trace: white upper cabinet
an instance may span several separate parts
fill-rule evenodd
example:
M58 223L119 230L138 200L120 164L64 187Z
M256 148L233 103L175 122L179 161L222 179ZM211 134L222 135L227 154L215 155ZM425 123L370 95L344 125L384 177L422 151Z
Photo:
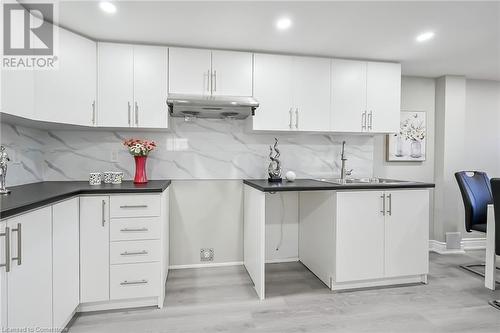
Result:
M128 127L132 125L133 84L133 46L129 45L102 43L98 43L98 125L105 127Z
M332 59L332 101L331 124L331 130L338 132L359 132L364 129L366 102L366 62L348 60Z
M1 112L12 115L29 119L33 119L34 117L34 70L7 70L1 69Z
M99 43L98 48L98 127L140 127L167 128L167 120L168 110L166 104L167 90L166 86L167 66L167 57L166 48L161 47L141 46L107 43Z
M169 92L172 93L202 95L237 96L252 96L252 53L229 51L214 51L202 49L174 48L169 48Z
M211 80L212 86L212 91L213 95L235 96L252 96L252 53L227 51L212 51L212 76Z
M173 48L169 48L169 93L204 95L211 95L211 51L203 49Z
M328 131L330 119L330 59L261 54L254 54L254 97L260 102L253 118L253 130L291 130L314 131Z
M399 131L400 121L401 70L401 64L385 63L367 62L367 98L368 124L372 132L380 132L395 133Z
M328 131L330 128L330 72L331 60L322 58L298 57L294 57L293 72L293 100L295 115L295 129L306 131Z
M332 64L332 87L331 130L337 132L370 132L387 133L398 132L400 117L401 64L354 61L333 59Z
M64 29L55 27L59 32L59 43L58 68L53 70L36 70L34 78L35 108L35 119L43 121L89 126L95 125L96 81L96 43L88 39L75 34Z
M133 126L141 128L168 128L168 108L166 103L167 93L167 49L163 47L149 46L134 46L134 122Z
M295 118L293 104L293 57L289 56L262 54L254 54L254 96L259 103L252 120L254 130L290 130L295 129Z

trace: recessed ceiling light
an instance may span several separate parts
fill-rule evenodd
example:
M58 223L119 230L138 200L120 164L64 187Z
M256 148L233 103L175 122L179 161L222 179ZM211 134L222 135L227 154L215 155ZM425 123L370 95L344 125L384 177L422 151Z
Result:
M285 30L291 27L292 23L292 22L290 18L285 17L277 20L276 25L277 29L281 30Z
M116 6L112 3L108 1L101 1L99 4L99 6L104 12L112 14L116 12Z
M431 39L435 36L434 32L429 31L421 34L416 37L416 41L419 42L423 42L427 41Z

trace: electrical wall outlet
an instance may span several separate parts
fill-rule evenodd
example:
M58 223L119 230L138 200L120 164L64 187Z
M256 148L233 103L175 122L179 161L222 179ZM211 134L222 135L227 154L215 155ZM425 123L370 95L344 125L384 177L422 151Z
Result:
M214 249L212 248L202 248L200 251L200 261L213 261L214 259Z
M116 151L111 151L111 153L110 158L111 162L118 162L118 152Z

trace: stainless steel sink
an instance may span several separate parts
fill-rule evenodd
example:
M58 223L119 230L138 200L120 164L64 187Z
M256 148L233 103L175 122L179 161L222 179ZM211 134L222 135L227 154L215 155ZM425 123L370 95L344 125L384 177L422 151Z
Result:
M336 184L340 185L351 184L364 184L368 185L373 184L373 185L380 184L389 184L387 185L395 184L408 183L408 181L397 180L380 178L355 178L343 179L345 180L338 178L323 178L321 179L316 179L316 180L324 182Z

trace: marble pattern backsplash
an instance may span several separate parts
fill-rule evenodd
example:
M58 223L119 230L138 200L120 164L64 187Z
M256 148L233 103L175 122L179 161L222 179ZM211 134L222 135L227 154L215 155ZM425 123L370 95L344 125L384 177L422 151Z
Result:
M192 122L186 122L179 118L171 118L169 132L121 130L112 131L99 129L91 130L40 130L6 124L1 124L1 141L6 147L13 160L9 165L8 176L8 186L44 180L87 180L89 172L102 171L123 171L126 179L132 179L135 168L133 159L121 142L126 138L135 137L155 140L159 148L149 155L147 164L148 178L153 179L165 178L172 179L222 179L267 178L269 145L273 144L275 136L279 138L283 171L294 170L299 178L333 177L340 175L340 152L342 139L346 141L347 168L354 169L353 176L373 176L373 137L369 136L285 133L252 133L246 130L245 121L229 120L206 120L198 119Z

